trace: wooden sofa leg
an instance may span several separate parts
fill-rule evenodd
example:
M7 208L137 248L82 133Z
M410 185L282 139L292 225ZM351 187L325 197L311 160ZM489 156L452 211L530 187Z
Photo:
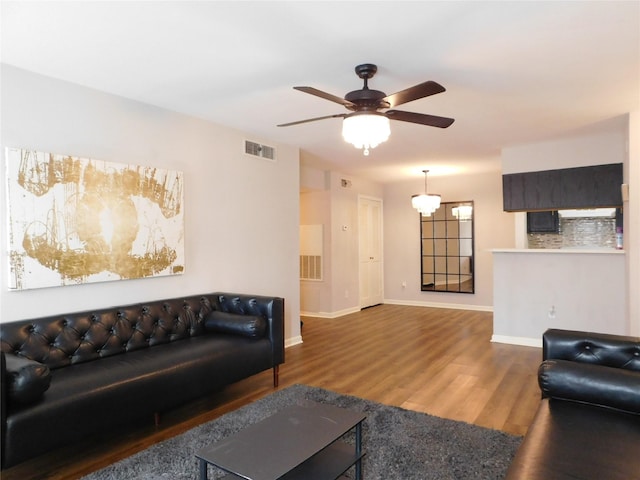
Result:
M154 419L155 427L159 427L160 425L160 419L161 421L160 413L158 412L154 412Z
M274 388L278 387L279 383L279 365L277 365L273 367L273 382Z

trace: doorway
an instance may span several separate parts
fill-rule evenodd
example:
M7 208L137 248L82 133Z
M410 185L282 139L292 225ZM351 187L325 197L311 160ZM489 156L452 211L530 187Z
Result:
M374 197L358 196L359 246L359 291L360 309L383 303L384 296L383 287L383 262L382 221L383 217L382 200Z

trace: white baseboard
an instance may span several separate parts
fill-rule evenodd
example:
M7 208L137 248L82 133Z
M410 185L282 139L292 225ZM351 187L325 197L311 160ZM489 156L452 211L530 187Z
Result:
M285 348L287 348L295 345L302 344L303 342L302 336L297 336L286 339L285 340Z
M361 311L360 307L351 307L353 308L345 309L340 311L332 312L312 312L304 311L300 312L300 316L303 317L307 316L310 317L325 318L330 319L337 318L342 316Z
M471 305L466 304L444 303L437 303L418 301L399 300L389 299L385 299L383 303L390 304L412 306L430 307L435 308L456 309L476 311L480 311L493 312L493 306Z
M416 301L385 299L383 303L387 304L428 307L450 309L457 309L475 311L480 311L493 312L493 307L491 306L472 305L449 303L436 303ZM358 307L353 307L344 310L333 312L317 312L301 311L299 316L304 317L306 316L331 319L340 317L352 313L358 312L362 309Z
M500 335L492 335L491 342L517 345L521 346L525 346L542 348L542 339L538 339L525 337L516 337Z

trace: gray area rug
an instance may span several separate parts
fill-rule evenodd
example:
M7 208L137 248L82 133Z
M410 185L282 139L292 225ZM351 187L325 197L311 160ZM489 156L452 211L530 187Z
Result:
M363 425L363 448L366 453L363 462L363 476L365 480L393 480L503 479L522 438L498 431L402 409L305 385L295 385L279 391L171 439L167 440L92 474L86 476L81 480L193 480L198 478L198 463L194 455L196 451L207 446L273 414L287 406L311 400L367 413L367 418ZM209 466L209 479L216 479L224 474L218 470ZM354 443L354 438L345 437L346 442ZM352 468L346 476L354 476Z

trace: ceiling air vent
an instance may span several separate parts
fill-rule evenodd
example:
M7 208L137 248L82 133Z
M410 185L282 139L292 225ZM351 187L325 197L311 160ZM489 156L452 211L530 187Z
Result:
M245 140L245 154L262 158L270 160L275 162L275 148L268 146Z

